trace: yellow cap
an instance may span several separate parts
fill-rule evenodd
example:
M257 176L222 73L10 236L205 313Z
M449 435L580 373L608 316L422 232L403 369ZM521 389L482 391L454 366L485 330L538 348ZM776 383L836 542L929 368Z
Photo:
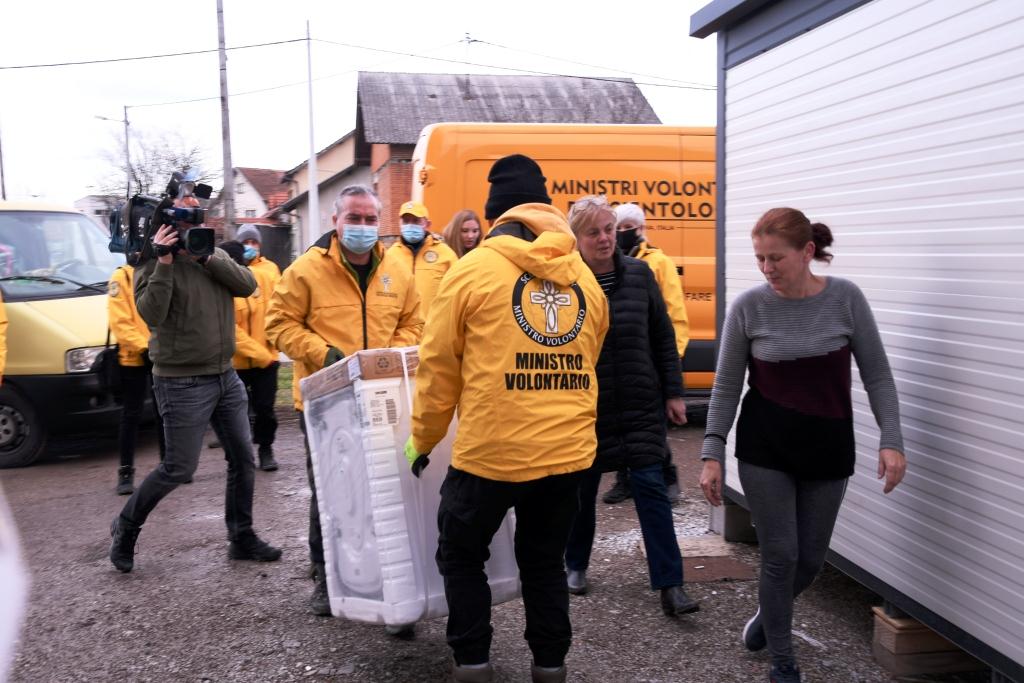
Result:
M399 216L403 215L410 214L419 218L429 218L429 214L427 208L422 203L414 201L407 201L401 205L399 212Z

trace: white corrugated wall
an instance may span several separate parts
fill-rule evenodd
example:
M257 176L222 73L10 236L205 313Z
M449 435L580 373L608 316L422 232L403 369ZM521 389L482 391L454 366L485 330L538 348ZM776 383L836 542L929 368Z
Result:
M1024 662L1024 376L1024 3L1019 0L876 0L729 70L726 75L725 234L726 301L763 280L753 260L749 232L760 213L774 206L792 206L831 226L836 239L834 264L816 271L854 279L866 293L877 318L899 388L909 470L903 485L885 497L876 478L878 432L863 389L855 372L857 464L831 548L1017 662ZM732 466L726 483L742 491Z

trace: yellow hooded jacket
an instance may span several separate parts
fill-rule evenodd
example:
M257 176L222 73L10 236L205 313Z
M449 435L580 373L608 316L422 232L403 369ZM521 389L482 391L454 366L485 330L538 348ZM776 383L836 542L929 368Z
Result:
M412 272L388 254L378 242L374 247L372 255L374 266L369 278L366 296L361 293L356 274L344 260L336 233L332 231L323 236L290 266L286 269L272 295L266 316L266 334L271 343L294 361L293 395L297 409L301 411L300 379L322 368L329 347L333 346L348 356L358 350L416 345L422 333L423 323L419 313L419 299L414 286Z
M234 298L236 327L236 352L232 360L234 369L265 368L278 359L277 349L268 340L265 327L265 319L271 296L281 276L276 264L262 257L257 257L248 266L256 279L257 287L249 297L238 297Z
M439 283L445 274L458 259L454 251L433 233L425 236L423 245L414 257L412 249L400 240L388 249L415 273L415 284L420 297L421 317L426 320L430 305L435 297Z
M429 453L444 436L457 406L459 423L451 461L455 468L492 480L518 482L587 469L592 464L596 449L595 423L598 388L595 367L609 323L606 297L580 256L563 213L549 205L532 203L513 208L498 219L494 228L518 221L538 236L532 243L511 235L492 236L456 263L441 283L420 348L412 422L412 443L419 453Z
M684 356L689 340L689 323L682 288L676 268L672 260L659 249L643 240L638 246L634 257L645 261L653 273L661 291L675 332L676 342L680 359Z
M108 283L108 323L113 336L118 344L118 363L123 366L140 367L144 365L142 354L148 349L151 333L147 325L138 312L134 295L134 269L130 264L115 269Z

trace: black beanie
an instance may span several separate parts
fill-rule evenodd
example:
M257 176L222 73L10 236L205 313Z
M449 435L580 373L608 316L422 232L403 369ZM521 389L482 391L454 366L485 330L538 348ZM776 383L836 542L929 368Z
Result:
M538 203L551 204L551 199L546 190L546 179L537 163L529 157L519 154L504 157L495 162L489 173L490 191L485 207L485 220L494 220L513 207L527 203Z

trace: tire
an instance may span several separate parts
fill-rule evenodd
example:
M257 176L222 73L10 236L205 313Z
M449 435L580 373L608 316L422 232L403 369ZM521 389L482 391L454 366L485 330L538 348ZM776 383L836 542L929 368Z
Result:
M0 469L29 466L34 463L43 453L46 441L46 436L37 412L34 406L11 388L4 386L0 388Z

